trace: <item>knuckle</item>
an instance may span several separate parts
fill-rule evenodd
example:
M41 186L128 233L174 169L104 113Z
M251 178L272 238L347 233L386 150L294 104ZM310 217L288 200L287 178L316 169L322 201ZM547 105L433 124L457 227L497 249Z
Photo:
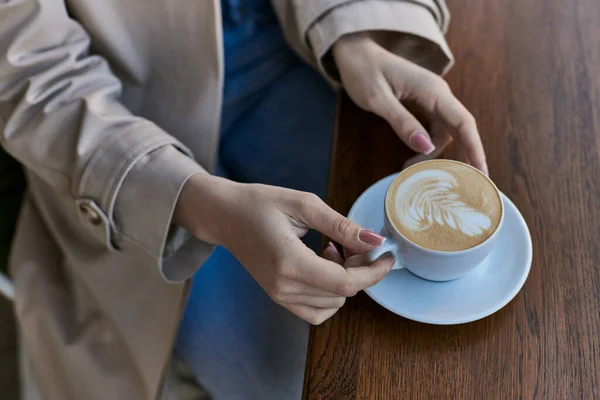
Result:
M315 325L318 321L318 311L315 309L306 309L308 310L303 310L295 314L305 321L311 324L311 325Z
M269 290L267 290L267 293L270 298L277 303L281 303L283 300L283 294L274 288L269 288Z
M309 323L311 323L310 318L310 313L308 313L304 310L298 310L290 307L286 305L286 306L283 307L289 310L291 313L295 315L301 319Z
M317 326L322 324L327 318L327 317L324 312L317 312L312 315L311 316L311 321L309 321L312 325Z
M275 269L276 275L276 281L281 282L288 280L295 280L297 274L296 269L294 265L287 263L281 262L277 264ZM279 283L282 285L284 283Z
M256 202L258 203L263 202L265 198L265 194L269 189L265 187L265 185L253 183L246 186L245 196L247 196L248 201Z
M457 106L457 113L460 117L458 122L459 124L469 128L477 126L476 125L476 120L472 113L467 110L463 105L459 103L459 106Z
M469 112L467 112L466 122L465 122L470 129L472 129L476 130L477 128L477 122L474 116Z
M429 73L425 81L428 87L435 92L440 93L450 92L450 87L446 80L435 74Z
M313 193L308 192L304 194L304 202L308 204L316 204L321 202L320 198L315 194Z
M426 102L430 102L436 104L442 99L452 95L451 91L447 82L442 78L432 73L428 73L422 77L421 84L419 88L420 94Z
M364 101L365 106L364 108L369 111L373 111L377 110L380 106L381 102L381 98L379 94L377 92L373 91L366 94L365 103Z
M285 276L287 272L287 268L288 268L285 263L281 262L279 262L275 264L275 275L276 283L280 278L285 277Z
M474 115L467 111L466 117L467 123L475 126L477 125L476 117L475 119Z
M437 81L438 82L437 84L440 90L449 93L451 93L451 89L448 82L444 79L440 77L439 77Z
M344 297L353 297L357 292L352 283L348 280L345 281L341 283L340 283L336 289L336 293Z
M424 129L420 125L418 121L408 112L403 111L401 112L395 112L388 120L394 129L398 131L398 133L403 134L407 134L409 135L416 131Z
M286 299L284 295L282 293L278 292L271 292L273 293L269 293L269 297L277 304L284 304Z
M351 220L342 216L343 215L338 215L338 216L334 218L333 222L335 231L339 233L343 236L347 234L351 233L352 227L353 225Z
M467 132L470 134L477 131L477 123L474 116L470 112L466 112L462 119L458 123L454 129L458 132ZM466 145L471 146L471 143Z
M347 297L340 297L335 300L335 305L334 307L339 309L340 308L345 304L346 298Z
M308 213L313 212L314 208L320 205L321 200L318 196L313 193L303 193L298 199L299 202L298 207L302 213Z
M283 301L287 295L288 291L288 288L286 282L282 279L275 279L269 291L269 294L272 299L278 301Z

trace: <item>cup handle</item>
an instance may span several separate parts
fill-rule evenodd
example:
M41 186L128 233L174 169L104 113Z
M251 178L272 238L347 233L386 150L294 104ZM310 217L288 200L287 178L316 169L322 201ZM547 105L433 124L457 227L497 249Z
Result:
M393 254L396 260L392 270L397 270L407 268L403 261L403 257L399 250L399 246L394 242L388 238L386 238L386 241L380 246L373 250L366 253L366 259L371 263L375 261L384 254L389 252Z

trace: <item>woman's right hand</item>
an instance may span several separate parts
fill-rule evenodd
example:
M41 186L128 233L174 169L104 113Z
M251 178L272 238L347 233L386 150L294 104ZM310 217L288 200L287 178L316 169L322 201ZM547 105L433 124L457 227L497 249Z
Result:
M375 113L387 120L399 137L410 148L420 154L406 161L405 166L411 165L417 162L438 157L453 137L457 142L457 155L460 160L470 164L487 174L488 170L485 154L475 119L453 94L445 80L422 67L389 51L376 41L371 32L356 32L341 37L332 47L332 54L339 72L344 88L355 103L364 109ZM423 111L429 122L429 133L418 120L405 106L403 102L412 103Z
M366 252L382 244L384 239L375 233L365 230L333 210L315 195L283 188L254 184L241 184L206 174L199 174L191 177L183 188L175 214L175 220L201 240L221 245L230 250L272 299L296 315L312 324L319 324L333 315L344 304L346 297L354 296L357 292L375 284L391 269L394 259L382 258L369 265L357 265L347 269L335 262L321 258L299 240L310 229L315 229L346 247L357 252Z

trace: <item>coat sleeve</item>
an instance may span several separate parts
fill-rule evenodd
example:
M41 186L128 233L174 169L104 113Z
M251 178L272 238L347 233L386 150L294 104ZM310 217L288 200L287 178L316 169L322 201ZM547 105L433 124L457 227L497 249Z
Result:
M178 250L169 242L172 237L182 246L181 229L171 225L172 214L182 186L191 175L204 171L187 148L152 122L132 115L119 101L122 86L103 58L89 53L90 38L82 27L68 15L64 0L0 0L0 142L7 152L24 165L28 172L45 183L62 196L70 199L71 206L66 206L67 211L80 214L77 219L107 251L142 252L145 260L149 256L156 261L154 266L162 269L164 257Z
M391 51L439 74L447 72L453 63L453 57L444 37L449 21L449 14L444 0L272 0L287 39L292 46L304 59L318 68L335 84L339 84L337 72L329 51L334 43L343 35L363 31L377 31L381 43Z

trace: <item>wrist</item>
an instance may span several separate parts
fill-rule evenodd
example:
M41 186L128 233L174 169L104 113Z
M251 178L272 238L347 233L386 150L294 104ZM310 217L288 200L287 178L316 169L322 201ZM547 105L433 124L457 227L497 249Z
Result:
M361 32L350 33L340 37L333 45L331 51L335 62L337 63L339 58L344 57L345 54L352 55L348 53L355 51L359 47L375 43L373 39L371 31L363 31Z
M178 199L174 215L174 222L187 230L199 239L206 242L217 245L225 244L226 228L230 225L229 221L233 210L229 203L236 197L241 184L206 173L199 173L190 177L184 186Z

